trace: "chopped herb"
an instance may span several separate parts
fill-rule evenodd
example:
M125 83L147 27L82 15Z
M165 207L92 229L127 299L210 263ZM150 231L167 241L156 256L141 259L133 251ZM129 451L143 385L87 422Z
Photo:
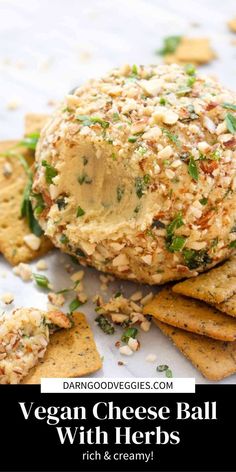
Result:
M161 103L159 104L163 106L166 105L166 99L164 97L160 97L159 103Z
M115 293L114 298L118 298L123 295L122 294L121 292L120 292L116 292L116 295Z
M141 206L140 208L140 205L139 205L135 207L134 212L135 213L137 214L140 210Z
M86 257L86 255L82 249L78 248L77 250L76 248L76 256L81 257ZM78 263L77 259L76 262L77 263Z
M37 216L41 214L45 207L45 203L42 194L39 194L31 193L31 196L36 200L36 204L34 208L34 212Z
M229 245L229 248L236 248L236 240L232 241L231 241Z
M164 38L163 45L162 49L155 52L157 53L157 54L165 56L165 55L174 53L181 41L182 37L183 36L178 35L174 35L172 36L171 36Z
M53 184L53 178L57 176L58 172L54 167L49 164L48 164L46 160L43 160L41 165L45 167L45 178L47 183L49 184Z
M117 158L116 154L114 153L113 152L111 156L112 160L116 160Z
M112 117L114 122L120 121L120 115L117 113L113 113L113 116Z
M188 64L185 66L185 70L186 74L191 75L189 76L194 76L196 74L196 70L194 66L192 64Z
M60 238L60 242L63 244L67 244L69 241L68 237L64 234L62 234Z
M138 74L138 69L136 64L133 65L131 70L132 74L133 75L137 76Z
M188 172L191 177L196 181L198 181L199 178L199 174L197 164L193 157L194 156L191 156L189 161L188 168Z
M226 109L230 109L231 110L236 111L236 105L228 103L223 103L222 107Z
M90 184L92 183L92 179L86 174L88 173L83 172L85 173L81 174L82 175L77 178L79 179L77 179L81 186L84 182L86 184Z
M164 229L165 228L165 224L161 221L157 219L154 219L152 223L152 228L160 229Z
M178 135L176 135L172 133L168 130L164 128L162 128L163 133L169 138L169 140L175 144L179 144L179 139Z
M39 287L49 289L49 283L50 285L48 278L46 276L39 274L33 273L33 275L34 279Z
M211 243L211 248L213 248L217 246L219 241L218 237L217 237L213 239Z
M65 201L65 197L61 196L63 197L59 197L56 201L56 203L60 212L62 210L65 209L68 204L69 203Z
M147 148L146 148L142 146L141 145L138 149L139 154L143 155L147 152Z
M35 151L37 143L39 139L39 133L32 133L28 135L24 138L24 139L20 141L19 146L23 146L27 148L28 149Z
M103 129L105 129L109 127L109 122L102 119L103 118L97 117L92 117L85 115L77 115L76 118L79 121L84 125L82 126L90 126L94 124L100 124Z
M33 179L32 173L29 169L28 174L28 181L26 185L24 190L23 195L20 211L21 217L26 219L27 222L29 227L34 234L39 237L43 234L43 232L39 224L36 219L35 219L31 201L30 199L32 187Z
M69 305L70 314L72 313L82 305L84 304L79 300L77 299L79 298L76 298L72 300Z
M172 378L173 376L172 370L168 368L167 370L166 368L165 374L167 378Z
M183 252L184 261L186 266L191 270L196 269L201 266L203 265L204 266L212 262L212 260L209 256L207 251L205 250L184 249Z
M132 338L136 338L136 337L138 333L138 329L134 327L129 327L131 328L126 329L122 335L121 340L122 342L127 343L128 343L129 339Z
M125 187L123 186L118 186L117 189L117 201L119 202L121 201L125 191Z
M202 204L201 205L205 206L208 202L208 199L204 197L202 198L198 201Z
M79 217L83 216L85 213L85 211L79 206L78 205L76 216Z
M168 250L171 252L178 252L182 250L184 246L186 241L186 237L178 236L174 237L173 237L171 242L172 243L168 244Z
M80 283L80 282L78 279L73 286L69 288L66 288L56 292L58 294L64 294L75 290Z
M133 143L135 143L136 142L138 138L134 136L133 137L129 137L128 140L128 142Z
M158 365L156 369L158 372L163 372L168 370L169 368L169 366L167 365Z
M168 226L167 225L166 231L168 236L172 236L174 234L175 230L179 228L184 225L184 223L182 218L182 214L180 211Z
M141 177L136 177L135 180L135 187L136 193L139 199L142 197L145 192L145 188L146 188L150 181L150 176L147 174L145 174L143 178Z
M192 76L191 78L190 76L187 82L187 86L189 87L192 87L194 84L196 80L196 77Z
M114 327L108 320L108 319L104 317L106 316L100 315L99 316L95 318L95 320L100 328L104 331L103 332L109 335L113 334L115 331Z
M236 117L230 113L227 113L226 117L225 119L227 128L230 133L234 134L236 131Z

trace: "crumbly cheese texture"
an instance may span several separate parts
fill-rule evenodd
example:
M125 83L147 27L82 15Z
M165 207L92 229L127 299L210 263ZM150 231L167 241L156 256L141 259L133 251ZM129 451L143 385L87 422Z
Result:
M3 315L0 319L0 384L14 384L18 383L28 374L30 369L36 365L39 360L43 358L49 342L50 331L56 327L63 327L68 328L71 324L68 318L62 312L45 312L31 308L22 308L14 311L11 315L7 314Z
M236 95L225 89L212 78L200 76L192 67L183 68L177 65L137 66L131 67L127 65L113 71L101 79L92 80L69 95L42 132L36 153L37 169L34 184L33 205L40 224L56 246L78 258L82 262L122 278L153 284L193 276L226 258L234 251L236 235L235 217L236 211Z

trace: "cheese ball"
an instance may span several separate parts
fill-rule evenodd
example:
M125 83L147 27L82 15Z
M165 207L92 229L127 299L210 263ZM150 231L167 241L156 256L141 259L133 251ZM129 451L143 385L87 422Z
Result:
M199 75L192 66L183 67L175 65L127 66L115 69L103 78L90 81L67 96L52 118L43 130L37 147L36 158L37 169L34 181L32 201L35 215L46 234L59 249L76 257L80 262L121 278L151 284L158 284L196 275L229 257L236 246L236 95L211 78Z

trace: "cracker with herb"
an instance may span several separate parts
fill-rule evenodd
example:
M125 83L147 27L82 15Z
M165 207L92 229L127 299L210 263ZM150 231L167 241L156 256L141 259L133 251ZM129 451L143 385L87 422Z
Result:
M172 288L175 293L177 293L202 300L214 305L222 303L231 297L236 293L236 257L232 257L222 265L196 277L184 281L177 284Z
M31 167L34 161L33 154L27 146L19 146L19 142L11 141L0 142L0 206L1 210L0 217L0 251L10 264L15 265L21 262L26 262L34 259L48 252L52 245L45 236L41 236L40 246L38 250L33 250L25 244L23 237L33 232L38 229L37 223L33 218L33 214L29 215L32 224L30 229L28 219L22 216L22 202L27 200L29 209L29 200L27 196L23 196L29 180L29 176L28 172L31 172Z
M81 313L74 313L73 317L74 323L73 327L68 330L59 331L52 335L49 345L42 362L38 364L24 380L23 383L28 384L36 384L40 383L41 379L49 377L55 378L59 377L78 377L87 375L97 371L102 367L102 362L95 344L92 331L86 320L85 316Z
M150 314L156 319L168 324L190 332L196 333L207 336L211 338L227 341L236 341L236 321L220 312L217 309L197 300L189 299L180 295L173 293L170 288L166 288L158 293L156 297L145 306L143 312L145 315Z
M25 115L25 131L24 131L26 136L30 135L34 133L40 133L40 132L46 123L49 117L49 115L43 114L29 113Z
M156 325L160 328L163 333L171 339L174 344L192 363L207 379L214 381L218 381L235 373L236 371L236 342L226 342L208 338L197 334L190 333L178 328L170 326L157 320L155 320Z

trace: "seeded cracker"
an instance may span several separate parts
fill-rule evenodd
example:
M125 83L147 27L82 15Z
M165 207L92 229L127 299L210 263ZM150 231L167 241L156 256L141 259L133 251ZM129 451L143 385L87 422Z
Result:
M31 232L25 219L20 218L20 211L23 194L27 181L27 175L20 161L15 157L0 157L0 205L1 209L0 218L0 251L8 261L12 265L32 260L48 252L52 245L47 238L41 236L41 243L38 250L34 251L27 246L24 241L24 237ZM17 142L13 141L0 142L0 154L3 153L16 146ZM29 165L33 163L33 157L26 151L21 148L19 152L25 157ZM4 171L7 162L7 167L11 169L10 175L6 175Z
M159 321L155 320L156 325L160 328L162 332L172 340L174 344L193 364L207 379L211 380L218 381L235 373L236 371L236 342L231 343L210 339L206 337L191 333L186 332L180 329L172 327Z
M236 32L236 17L234 17L234 18L229 21L228 20L228 25L229 29L233 32Z
M232 257L232 258L220 266L196 277L177 284L173 287L173 291L180 294L205 301L214 305L223 302L236 293L236 257Z
M86 320L85 316L81 313L74 313L74 325L70 330L56 332L51 338L49 346L46 352L42 363L37 365L31 373L24 380L24 384L35 384L40 383L41 378L54 377L78 377L90 374L98 370L102 367L102 363L94 341L92 332Z
M224 315L214 308L209 306L204 303L183 297L172 292L171 289L164 289L149 303L144 308L144 314L150 314L155 318L163 322L181 329L213 338L226 341L236 341L236 321Z

